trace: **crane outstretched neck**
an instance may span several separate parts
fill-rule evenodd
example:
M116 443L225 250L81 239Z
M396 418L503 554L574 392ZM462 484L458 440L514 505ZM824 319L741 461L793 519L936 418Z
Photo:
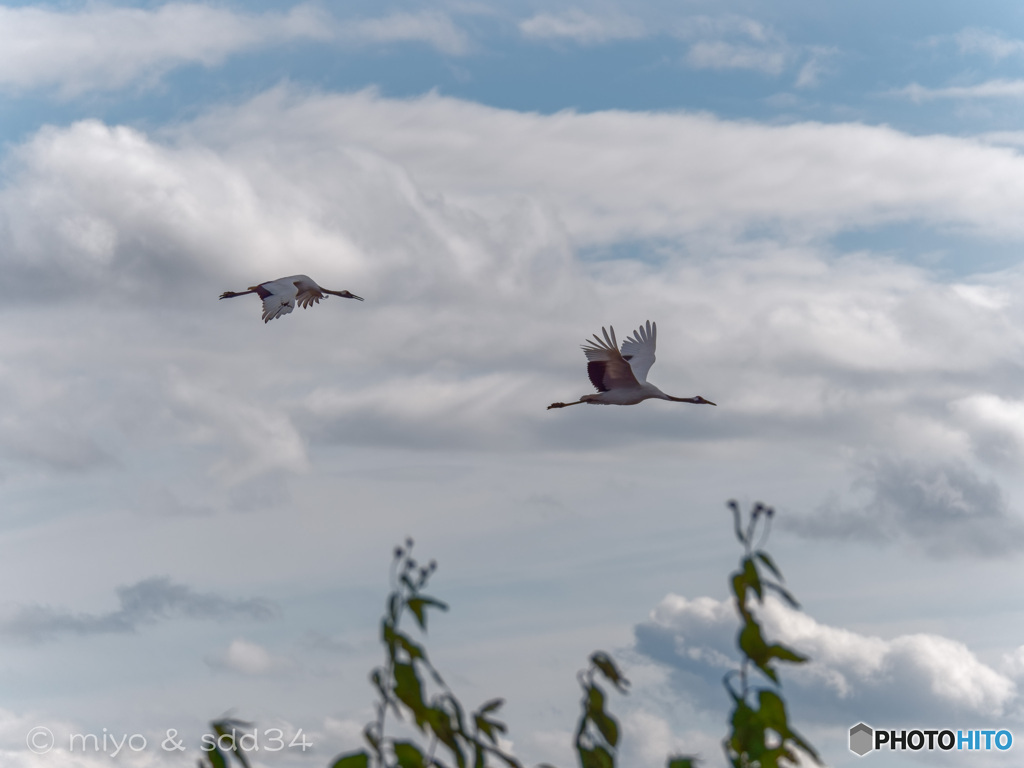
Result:
M355 299L360 301L364 301L363 298L355 295L346 290L339 291L335 291L326 289L321 289L324 293L338 296L346 298Z
M668 395L664 395L664 399L677 402L682 402L694 404L706 404L715 406L716 404L700 396L696 396L691 398L681 398Z

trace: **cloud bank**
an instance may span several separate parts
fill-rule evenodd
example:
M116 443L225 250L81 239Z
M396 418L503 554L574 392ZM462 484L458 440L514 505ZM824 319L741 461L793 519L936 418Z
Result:
M95 4L76 11L33 6L15 7L0 6L0 88L19 93L34 89L53 90L66 99L97 91L110 91L132 86L150 87L172 69L193 65L212 67L222 64L228 57L257 49L298 42L356 46L396 43L424 43L447 55L463 55L470 50L468 36L444 13L436 11L396 12L376 18L338 19L314 4L297 4L285 13L248 14L204 4L172 2L150 9Z
M38 605L18 607L0 621L0 633L10 639L33 643L53 640L63 635L85 635L134 632L144 626L174 618L226 621L242 619L253 620L268 620L279 612L274 604L262 598L230 599L210 593L199 593L184 585L175 583L166 577L152 577L131 585L117 588L119 609L99 614L79 613Z
M996 482L983 479L962 462L923 466L912 461L900 461L882 458L866 463L854 483L854 489L868 497L862 505L853 507L835 500L819 507L811 514L789 520L783 525L800 535L815 539L882 541L901 541L935 556L1004 556L1018 552L1024 547L1024 520L1010 511L1002 491Z
M1015 720L1020 704L1016 677L982 662L965 644L936 634L908 634L886 639L820 623L770 597L760 613L766 635L810 657L808 664L787 666L782 674L788 699L802 720L816 724L897 718L908 727L925 723L962 723L981 718L989 722ZM720 684L724 673L737 666L734 648L738 623L731 603L706 597L692 599L670 594L653 610L650 620L635 627L637 652L677 672L674 684L683 696L697 699L704 706L718 708L724 695Z

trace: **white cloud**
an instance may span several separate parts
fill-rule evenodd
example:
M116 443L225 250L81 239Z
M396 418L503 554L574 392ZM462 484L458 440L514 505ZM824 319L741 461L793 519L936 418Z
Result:
M714 17L704 16L690 17L678 23L675 32L677 36L691 44L686 56L686 61L690 66L700 69L744 69L758 71L773 75L780 75L787 67L796 53L782 37L769 27L751 18L732 15Z
M685 741L678 735L673 734L671 725L664 719L652 713L641 710L628 713L622 720L622 748L627 759L632 758L631 763L638 765L656 765L665 762L668 755L678 755L692 753L694 745Z
M750 69L777 75L785 68L788 56L785 51L719 41L712 42L699 42L692 45L687 54L686 61L692 66L699 69Z
M469 52L471 46L468 36L454 23L449 15L436 11L422 11L418 13L394 13L378 18L352 20L339 23L339 36L361 42L389 43L394 42L423 42L448 55L463 55Z
M806 52L806 59L801 66L794 84L796 88L813 88L819 85L823 77L831 71L828 61L838 55L838 50L832 47L818 46L810 46Z
M103 613L88 614L40 605L21 605L0 619L0 633L11 640L38 643L66 635L86 635L135 632L143 626L178 617L223 621L241 618L263 620L271 618L278 612L276 606L269 601L258 598L239 600L225 598L213 593L199 593L184 585L175 583L165 577L151 577L117 589L119 609Z
M151 85L170 70L187 65L218 66L230 56L253 49L299 41L352 45L423 42L450 56L468 53L469 40L448 15L441 12L395 13L375 18L337 19L313 4L298 4L285 13L248 14L197 3L171 2L151 10L96 4L74 12L34 6L0 8L0 87L18 92L34 89L55 89L62 97L74 97L93 90L113 91L134 84Z
M978 53L987 55L997 61L1013 56L1018 56L1024 54L1024 41L1007 37L997 32L975 28L966 28L952 36L961 53Z
M1003 660L1002 669L1005 674L1015 680L1019 680L1024 677L1024 645L1018 647L1012 652L1004 655Z
M619 40L639 39L668 34L687 45L683 61L691 68L718 70L747 70L778 76L798 66L794 85L798 88L814 88L829 71L827 60L837 55L837 50L831 47L793 45L770 26L751 18L732 14L713 16L699 15L656 20L607 11L596 13L575 7L556 13L538 13L519 22L519 30L525 38L548 41L571 40L581 45L597 45Z
M854 497L862 490L868 497L859 504L833 500L819 507L811 514L789 520L788 526L800 534L813 538L879 541L903 540L936 556L996 556L1012 554L1024 547L1024 520L1010 513L1000 486L993 480L980 477L964 463L956 461L923 465L917 462L877 458L861 466L854 484Z
M207 663L213 668L222 669L248 676L261 676L287 670L293 666L292 662L287 658L274 655L261 645L239 638L232 641L222 653L208 659Z
M637 39L647 34L644 23L640 19L621 14L596 16L578 8L573 8L556 14L548 13L539 13L519 23L520 32L527 38L548 40L553 39L570 39L584 45L598 44L621 39Z
M1024 454L1024 401L989 393L977 393L950 402L950 411L964 426L971 436L975 451L987 459L1014 466Z
M303 473L309 469L304 441L286 412L259 403L245 402L235 393L218 392L203 388L175 371L171 376L169 401L175 409L179 409L188 440L204 443L214 442L222 444L226 450L224 457L214 462L210 471L232 485L275 470Z
M977 138L981 141L999 146L1007 146L1017 148L1024 146L1024 132L1018 131L992 131L979 134Z
M12 152L7 187L0 192L0 234L6 279L44 315L38 334L63 326L51 309L63 305L101 338L126 325L106 310L123 312L137 341L91 352L119 399L107 414L95 411L88 378L61 395L88 467L122 460L117 433L162 443L172 434L223 484L306 470L314 443L436 445L502 448L593 443L594 415L553 419L542 407L589 388L576 343L610 321L621 335L649 317L660 322L663 348L651 378L668 392L726 402L714 414L677 411L693 428L676 431L656 404L632 410L620 437L703 440L712 435L798 434L853 446L884 439L895 453L931 451L938 462L966 455L978 424L948 422L948 404L980 390L1007 396L992 375L1006 355L1022 347L1015 273L947 286L924 270L862 253L839 257L809 241L853 227L900 219L1019 237L1024 163L1014 152L966 140L911 136L880 127L807 124L771 127L687 114L523 114L435 96L399 101L368 94L300 97L279 90L161 137L90 121L42 131ZM334 301L262 325L256 301L216 302L217 294L297 271L368 298L365 303ZM651 249L651 261L575 259L574 244L597 248L644 239L670 239ZM59 347L11 381L31 380L32 371L85 353ZM47 418L40 387L17 395ZM745 383L751 364L760 371L756 388Z
M826 625L769 597L760 611L765 636L810 657L806 665L780 665L780 673L791 701L800 704L803 716L832 722L844 716L854 723L868 712L880 720L898 712L909 727L912 721L968 715L990 719L1009 717L1019 694L1013 680L979 660L965 644L936 634L907 634L885 639ZM722 648L733 648L738 619L730 602L703 598L693 600L670 594L654 609L648 622L637 627L637 649L646 656L709 682L708 692L720 695L713 684L721 680L724 668L736 667L720 657Z
M432 95L408 101L383 100L371 93L297 99L278 89L237 110L198 123L204 142L219 143L218 136L237 135L239 141L268 141L250 132L275 124L273 139L298 152L301 141L326 142L329 135L350 145L370 148L407 169L420 185L443 191L451 201L481 203L511 194L553 205L576 243L589 246L634 238L674 238L710 231L739 237L746 231L780 231L795 236L827 236L845 229L911 221L941 228L965 228L994 237L1022 237L1024 227L1017 213L1024 198L1024 159L1011 149L945 136L916 137L889 128L854 124L799 123L780 127L725 120L702 114L604 112L545 116L497 109Z
M903 96L916 103L943 99L960 100L983 99L1019 99L1024 97L1024 80L1014 79L995 79L972 85L931 88L915 83L889 92L893 95Z
M190 63L213 67L235 52L276 41L283 42L292 39L324 39L328 37L321 13L308 5L295 6L289 13L251 16L199 4L169 3L153 10L96 5L80 11L67 12L37 7L0 7L0 86L18 89L57 87L65 97L96 89L117 89L137 80L151 80L171 68Z

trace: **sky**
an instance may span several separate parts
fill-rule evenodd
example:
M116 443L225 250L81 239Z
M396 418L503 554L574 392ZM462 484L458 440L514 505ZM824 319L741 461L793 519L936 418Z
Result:
M846 746L849 727L1005 729L1024 740L1024 610L1019 563L1024 551L1024 263L1024 10L1007 2L529 2L6 3L0 6L0 427L0 762L13 768L194 765L208 720L230 715L311 747L256 752L261 768L320 766L358 747L375 698L367 674L384 659L377 639L393 546L412 536L417 558L439 562L430 590L452 608L432 618L426 643L435 664L468 706L503 696L509 748L526 764L572 765L579 671L596 648L618 658L633 687L608 705L623 724L622 766L661 765L670 752L696 753L716 767L730 703L720 679L738 661L727 577L741 556L725 502L772 504L777 516L767 545L803 610L767 601L765 627L812 661L782 672L792 722L832 766L861 765ZM658 358L649 379L670 395L707 397L717 408L666 402L545 410L591 391L580 344L611 325L620 339L650 319L658 324ZM335 298L264 324L254 295L218 302L218 295L296 273L366 301ZM1007 754L871 754L864 766L1013 765L1018 743ZM85 752L68 747L74 734L106 734L144 748ZM25 741L35 727L54 733L54 750L34 755ZM186 750L159 748L172 729Z

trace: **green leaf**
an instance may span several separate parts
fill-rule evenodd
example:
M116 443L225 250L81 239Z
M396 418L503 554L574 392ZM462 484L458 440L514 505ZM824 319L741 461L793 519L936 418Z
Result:
M412 711L417 726L422 730L426 719L426 712L427 708L423 700L422 686L414 667L410 664L401 664L395 664L394 671L395 686L394 690L396 697Z
M587 704L587 713L592 718L597 714L603 714L605 697L602 691L595 684L587 688L588 703Z
M474 716L474 720L477 730L485 735L493 744L497 744L497 739L494 732L495 729L494 724L478 715Z
M795 732L791 731L789 737L801 750L805 752L819 765L824 765L823 761L815 749L798 734ZM791 762L796 762L796 759Z
M404 650L411 660L422 659L426 658L425 652L421 646L413 641L408 636L401 632L392 629L386 622L383 631L383 641L388 644L391 659L396 661L395 652L395 645L399 646Z
M625 693L625 688L629 686L629 681L624 677L611 656L605 652L597 651L590 656L591 663L603 674L605 678L615 686L620 692Z
M331 768L369 768L369 755L364 751L356 753L340 756L331 766Z
M788 736L789 730L785 705L782 699L775 692L765 689L758 691L758 697L760 708L760 717L766 726L777 732L784 738Z
M696 768L697 762L697 758L690 756L673 756L668 759L667 768Z
M607 743L614 748L617 744L619 735L617 722L604 711L605 697L603 693L595 684L588 688L587 715L596 726Z
M768 648L768 657L796 663L803 663L807 661L808 657L802 655L786 647L779 644L774 644Z
M437 670L433 668L433 666L428 663L428 667L432 677L438 685L443 687L447 687L443 679Z
M523 768L520 762L510 755L498 750L492 748L488 750L499 758L511 768Z
M758 623L754 619L749 619L744 626L739 634L738 643L740 650L749 658L757 664L762 663L767 659L768 647L764 640Z
M800 605L799 604L789 591L782 587L781 585L770 582L765 582L764 586L777 592L789 606L795 609L799 609Z
M619 736L618 725L615 719L611 716L602 711L597 713L593 716L593 720L605 741L612 747L616 748Z
M449 704L457 724L457 729L460 733L465 734L465 726L462 706L458 700L453 694L448 693L443 695L443 700Z
M768 664L771 658L769 647L765 642L761 633L760 627L753 618L749 618L739 635L738 644L742 652L767 676L774 682L778 683L777 673Z
M784 578L772 559L765 551L759 551L754 554L772 573L775 577L781 581L784 581Z
M456 737L456 733L451 724L451 717L443 708L433 707L426 710L426 719L437 739L446 746L455 758L459 768L465 768L465 757Z
M242 765L245 768L251 768L245 753L240 748L238 742L234 737L237 729L251 727L251 723L233 719L226 719L211 723L216 734L217 732L219 742L220 737L230 735L232 736L231 752ZM216 748L212 751L217 754L226 766L226 759L221 755L220 750Z
M485 735L493 744L497 745L497 737L495 732L500 733L504 733L508 730L503 723L496 721L488 720L481 715L474 715L474 720L477 730Z
M389 659L393 662L396 657L396 640L392 622L386 618L381 622L381 640L385 645L387 649Z
M399 768L426 768L423 754L413 743L404 741L394 741L393 748Z
M213 768L226 768L227 764L224 757L215 746L212 750L207 753L210 763Z
M582 747L578 747L578 751L582 768L614 768L614 759L610 753L600 745L592 749L587 749Z
M759 602L763 602L763 591L760 578L754 562L750 557L743 558L743 569L746 580L749 585L754 591L758 598Z
M737 754L747 754L752 748L756 749L758 741L763 742L763 729L759 728L757 713L741 700L734 710L731 720L733 731L728 741L730 748Z
M426 630L426 618L425 607L430 606L436 607L442 610L448 610L447 604L435 599L427 597L418 597L414 598L410 598L407 602L408 607L414 614L421 629Z
M480 714L484 714L497 711L504 703L504 699L500 698L496 698L484 703L477 711Z
M732 585L733 591L737 604L741 611L745 613L745 601L746 591L748 587L746 576L741 570L733 574L732 579Z

